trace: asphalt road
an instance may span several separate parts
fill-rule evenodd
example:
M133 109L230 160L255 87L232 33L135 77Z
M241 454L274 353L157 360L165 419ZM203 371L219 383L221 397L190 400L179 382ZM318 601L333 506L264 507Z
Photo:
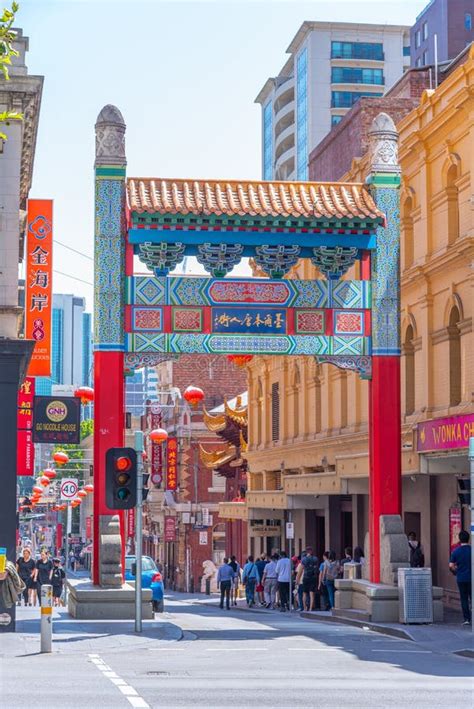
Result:
M129 707L172 708L176 707L237 708L309 707L370 709L421 707L456 709L473 707L473 660L425 650L411 641L400 640L339 624L314 622L276 612L260 614L238 610L228 612L186 600L169 599L163 620L183 630L182 641L140 641L134 638L109 648L103 631L96 647L83 647L84 631L71 635L58 652L48 656L38 655L36 645L32 645L32 653L18 655L0 650L0 706L6 709L80 709L99 709Z

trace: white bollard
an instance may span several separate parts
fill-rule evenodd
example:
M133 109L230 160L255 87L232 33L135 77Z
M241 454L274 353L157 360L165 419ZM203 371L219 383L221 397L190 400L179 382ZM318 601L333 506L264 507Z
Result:
M52 625L53 589L51 585L46 584L41 586L41 638L40 653L52 653Z

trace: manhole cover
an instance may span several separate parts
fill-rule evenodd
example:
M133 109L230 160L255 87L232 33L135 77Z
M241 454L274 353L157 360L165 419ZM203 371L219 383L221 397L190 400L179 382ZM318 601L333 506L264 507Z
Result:
M170 673L165 671L149 671L144 674L151 676L170 676Z

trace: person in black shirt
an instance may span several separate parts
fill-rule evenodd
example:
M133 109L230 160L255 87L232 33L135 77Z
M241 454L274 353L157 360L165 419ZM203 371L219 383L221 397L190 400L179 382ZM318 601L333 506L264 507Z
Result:
M53 560L53 566L51 582L53 587L53 593L54 605L57 606L61 605L61 599L63 587L63 582L65 577L65 573L63 569L60 564L60 559L56 557Z
M47 584L51 583L51 579L52 575L53 565L51 561L48 556L48 553L44 550L42 550L40 559L36 563L36 573L35 577L37 594L40 605L41 603L41 587L43 584Z
M18 559L16 564L18 573L25 585L25 588L21 595L23 596L25 606L28 605L36 604L34 575L35 569L35 563L31 556L31 550L25 546L22 553L22 556ZM20 596L19 604L21 605L21 598Z

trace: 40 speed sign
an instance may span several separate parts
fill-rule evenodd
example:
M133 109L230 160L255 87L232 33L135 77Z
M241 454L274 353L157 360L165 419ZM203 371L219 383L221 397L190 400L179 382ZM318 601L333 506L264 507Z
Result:
M61 500L65 501L73 499L76 497L78 490L78 480L73 478L65 478L61 480L60 493Z

